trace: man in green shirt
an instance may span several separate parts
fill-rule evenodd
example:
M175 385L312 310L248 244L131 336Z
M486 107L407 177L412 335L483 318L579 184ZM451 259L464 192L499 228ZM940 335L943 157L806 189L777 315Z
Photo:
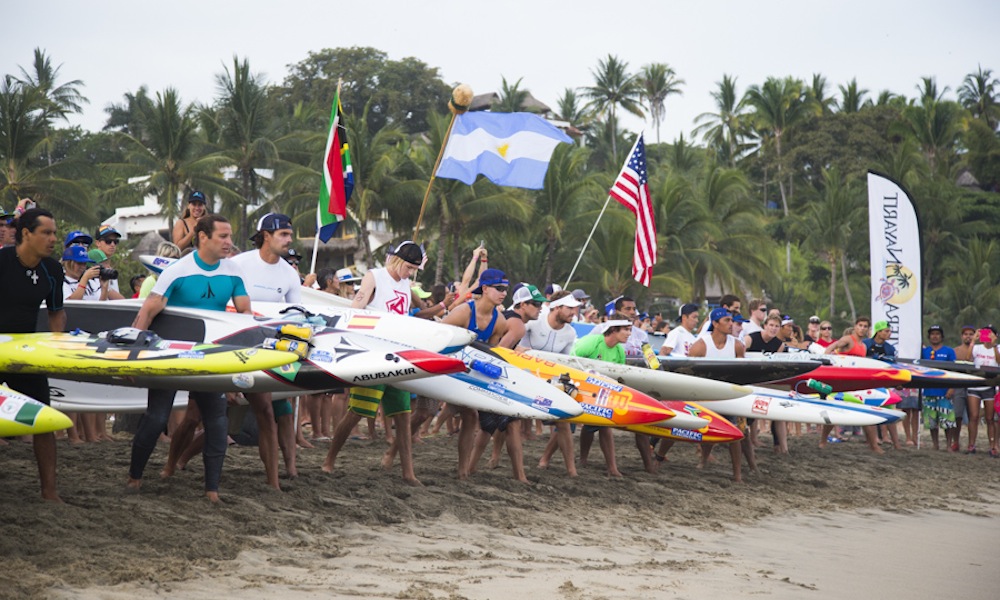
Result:
M594 332L578 340L574 346L572 355L621 364L626 364L624 345L631 335L631 322L627 320L612 320L597 326ZM613 429L605 427L583 426L580 442L580 464L585 465L595 432L599 432L599 443L606 461L609 477L623 477L617 467L614 446Z

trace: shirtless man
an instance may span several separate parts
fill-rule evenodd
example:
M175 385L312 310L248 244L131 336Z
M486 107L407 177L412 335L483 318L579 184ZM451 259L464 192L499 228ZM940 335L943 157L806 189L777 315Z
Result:
M693 344L689 352L689 357L741 358L745 357L745 349L742 342L731 336L733 319L729 310L720 307L712 311L709 319L708 336L702 336ZM745 418L729 418L733 423L744 432L743 440L729 443L734 482L742 483L742 454L746 451L748 465L751 471L756 470L756 462L747 432ZM701 444L702 456L698 467L703 469L707 462L714 444Z
M955 416L955 427L949 451L958 453L959 447L961 430L963 421L968 423L968 411L967 407L968 393L967 388L955 388L949 390L947 395L951 399ZM976 328L971 325L964 325L961 330L961 343L954 348L955 361L973 362L972 352L976 333Z
M507 332L506 320L499 309L507 293L509 283L503 271L490 268L481 272L478 286L470 292L478 297L457 307L442 319L443 323L467 328L477 334L477 339L491 346L497 345ZM458 410L462 422L458 443L458 479L468 478L472 464L473 448L479 417L475 409L464 407ZM487 418L486 428L500 427L501 423ZM515 472L515 477L522 482L528 482L522 470L519 474Z

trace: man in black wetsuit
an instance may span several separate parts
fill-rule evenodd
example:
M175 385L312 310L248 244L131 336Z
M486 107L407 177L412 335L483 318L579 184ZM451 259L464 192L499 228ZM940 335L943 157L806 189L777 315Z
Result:
M66 315L63 309L63 270L59 262L50 257L57 242L55 221L51 212L33 207L19 215L15 224L15 246L0 248L0 333L32 333L36 331L39 307L43 301L47 307L49 330L62 333L66 324ZM61 503L56 486L56 446L54 432L33 436L33 444L40 477L42 499ZM48 378L43 375L0 373L0 379L13 389L46 404L50 403Z

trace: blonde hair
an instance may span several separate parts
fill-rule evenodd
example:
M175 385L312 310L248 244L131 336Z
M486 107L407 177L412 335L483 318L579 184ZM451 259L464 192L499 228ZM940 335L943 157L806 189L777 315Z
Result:
M181 257L181 249L175 244L169 241L165 241L160 243L157 249L156 256L160 257L177 259Z

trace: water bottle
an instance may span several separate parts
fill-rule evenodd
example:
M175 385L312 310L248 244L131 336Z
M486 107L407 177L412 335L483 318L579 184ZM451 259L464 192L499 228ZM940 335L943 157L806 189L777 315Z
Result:
M262 345L264 349L270 349L295 353L302 358L306 358L309 352L309 347L307 343L298 341L285 339L267 338Z
M659 370L660 364L653 351L649 342L642 344L641 348L645 361L650 369Z
M829 385L817 380L811 378L807 380L806 385L810 388L816 391L822 395L827 395L833 392L833 387Z
M497 365L476 359L473 359L470 364L470 368L487 376L488 377L495 379L499 378L502 374L502 368Z
M312 327L289 324L283 324L278 329L278 334L282 337L288 337L303 341L308 341L312 339L313 332Z

